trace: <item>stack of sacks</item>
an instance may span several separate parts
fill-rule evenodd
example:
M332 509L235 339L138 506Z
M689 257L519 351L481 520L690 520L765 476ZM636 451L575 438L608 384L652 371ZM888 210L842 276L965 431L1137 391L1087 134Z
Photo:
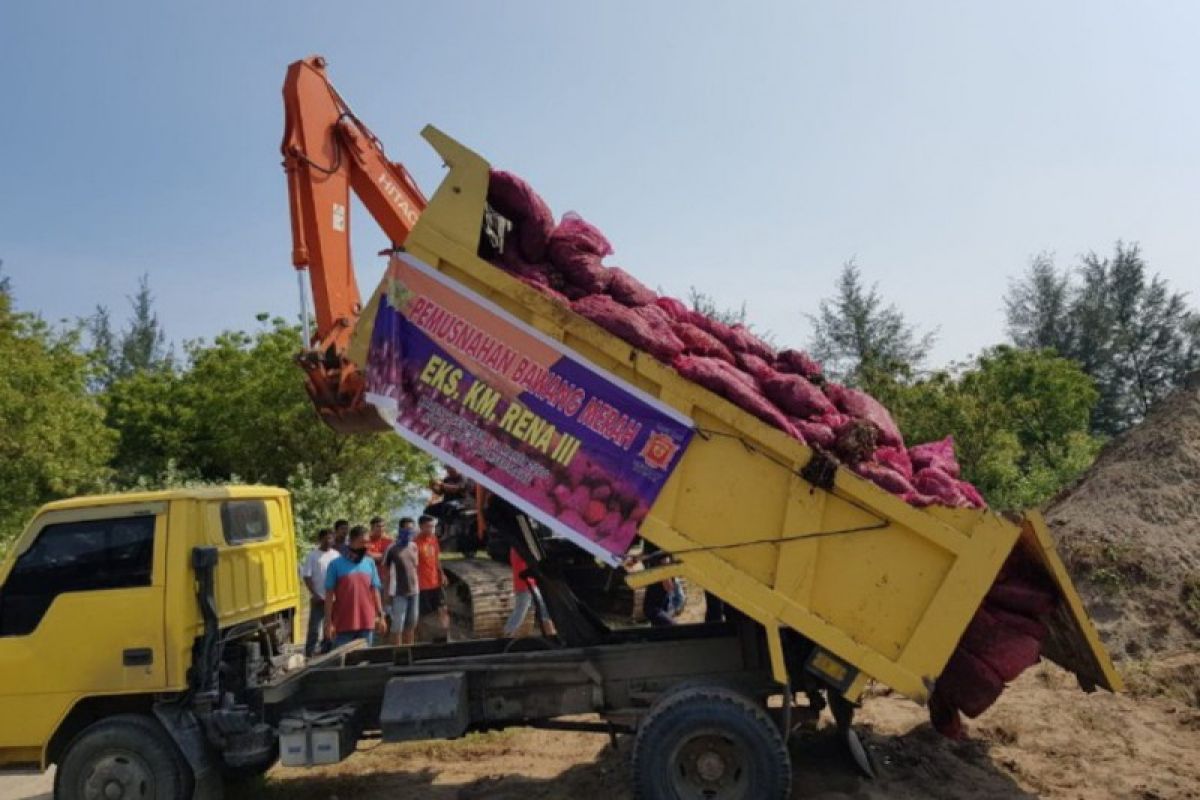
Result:
M512 223L512 230L499 252L482 243L480 255L618 337L792 437L836 457L861 476L915 506L985 507L975 487L960 479L952 438L908 449L888 410L869 394L825 380L820 365L800 350L777 351L742 325L727 325L693 310L677 299L659 296L625 270L602 263L614 250L602 232L575 213L568 213L556 225L550 208L525 181L509 172L492 171L488 195L489 205Z
M1055 609L1058 594L1040 568L1028 558L1018 544L972 620L937 682L929 703L931 722L940 733L951 738L963 738L964 732L960 712L972 718L979 716L997 700L1007 684L1038 662L1048 630L1043 620Z
M729 326L698 313L679 300L658 295L624 270L602 263L614 251L603 234L576 214L568 214L556 225L549 207L524 181L508 172L493 172L487 201L514 224L502 252L483 250L482 255L530 285L751 414L800 441L833 456L861 476L915 506L982 508L986 505L976 488L961 478L952 437L908 448L889 412L869 394L825 380L820 365L800 350L776 351L742 325ZM930 716L937 730L950 737L963 735L960 712L974 717L993 704L1007 683L1038 660L1048 630L1042 620L1054 609L1057 594L1039 569L1017 552L1011 557L956 648L930 699ZM586 466L544 488L538 504L563 517L598 518L612 495L621 498L621 489L593 481ZM632 535L631 529L610 532L621 539ZM645 508L634 508L633 521L645 514Z

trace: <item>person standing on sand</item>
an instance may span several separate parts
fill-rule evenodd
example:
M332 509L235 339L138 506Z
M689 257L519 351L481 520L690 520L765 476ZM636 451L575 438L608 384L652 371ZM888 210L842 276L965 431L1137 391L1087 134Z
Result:
M344 556L348 554L348 542L350 527L349 521L345 519L339 519L333 524L334 538L333 548L340 554Z
M542 625L545 635L554 636L556 632L544 601L533 577L526 574L527 564L514 547L510 547L509 558L512 569L512 575L514 604L513 609L503 629L503 637L508 638L515 637L518 630L522 627L530 609L536 603L538 620Z
M326 610L325 629L326 637L337 647L359 639L365 640L369 646L373 646L375 633L385 633L386 626L381 597L381 582L374 562L367 554L367 535L365 527L357 526L351 530L347 543L349 554L338 558L331 563L326 574Z
M401 519L396 540L384 557L385 606L391 610L391 619L388 640L393 645L411 645L415 643L415 633L419 618L419 586L418 571L419 555L417 546L413 540L416 530L415 524L411 518L406 517Z
M323 528L317 532L317 545L307 554L301 569L301 576L310 594L310 606L304 653L309 658L316 654L318 647L323 651L328 647L329 641L321 638L324 627L326 589L325 583L328 566L341 555L333 548L334 536L333 529Z
M671 613L671 595L674 589L673 579L668 578L646 586L643 598L643 614L652 627L666 627L675 625L676 621ZM670 556L648 541L644 541L642 566L647 569L663 566L671 562Z
M420 515L418 522L419 529L414 541L417 548L418 557L417 570L419 593L419 611L423 617L436 612L441 636L435 637L435 641L449 641L449 610L446 604L446 591L447 579L440 562L441 553L436 531L437 520L431 515Z
M384 555L393 543L393 539L387 536L385 532L385 520L379 516L375 516L370 521L370 527L368 541L368 554L376 564L377 569L382 569Z

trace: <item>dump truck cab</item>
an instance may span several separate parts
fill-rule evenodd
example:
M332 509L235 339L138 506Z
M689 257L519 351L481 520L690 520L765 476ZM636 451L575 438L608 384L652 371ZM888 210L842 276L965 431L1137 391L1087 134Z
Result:
M77 497L48 504L36 513L0 567L0 721L0 771L39 771L58 763L58 781L73 780L72 754L105 758L103 744L136 748L149 735L168 759L187 753L194 770L180 769L179 781L188 786L206 770L197 753L188 753L188 734L169 718L173 705L208 694L234 737L253 729L249 689L286 668L299 594L292 510L286 490L258 486L232 486ZM246 740L241 768L267 767L276 757L268 736L257 747ZM151 778L167 779L154 757L147 757ZM107 771L129 774L129 766L113 760Z

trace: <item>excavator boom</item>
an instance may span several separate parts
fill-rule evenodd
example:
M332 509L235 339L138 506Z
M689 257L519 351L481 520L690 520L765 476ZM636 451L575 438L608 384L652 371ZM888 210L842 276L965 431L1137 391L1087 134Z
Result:
M288 186L293 245L292 262L297 270L308 272L317 327L297 360L307 375L306 387L324 421L339 432L364 432L385 428L374 409L363 401L363 377L360 368L347 357L347 347L362 306L353 266L350 241L350 191L355 193L395 247L402 245L428 202L403 165L389 161L380 142L353 112L329 82L323 57L312 56L289 65L284 85L285 129L281 148Z
M350 239L350 195L353 191L386 235L393 249L403 244L428 203L405 167L388 159L380 142L352 111L327 79L325 60L317 55L289 65L284 85L285 130L281 149L288 188L293 245L292 264L310 282L316 326L296 360L306 375L306 388L324 422L340 433L375 433L391 429L364 398L364 371L349 355L349 344L363 306L353 267ZM449 604L457 636L500 636L512 606L510 565L483 559L464 559L446 564L450 583ZM475 517L475 534L482 542L483 514Z

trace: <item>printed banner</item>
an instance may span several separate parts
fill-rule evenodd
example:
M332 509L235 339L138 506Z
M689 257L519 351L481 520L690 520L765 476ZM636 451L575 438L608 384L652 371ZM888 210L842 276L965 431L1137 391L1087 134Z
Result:
M595 366L562 345L406 253L392 258L371 335L367 369L367 398L404 438L456 468L603 560L618 563L691 439L692 423L686 416Z

